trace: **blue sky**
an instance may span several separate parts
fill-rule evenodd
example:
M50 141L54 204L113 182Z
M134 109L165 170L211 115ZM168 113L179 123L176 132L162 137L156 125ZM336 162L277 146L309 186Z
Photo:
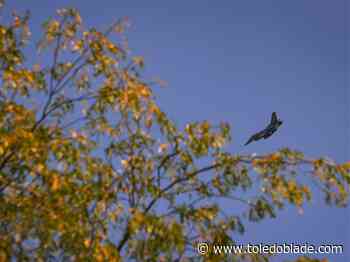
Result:
M346 32L346 15L345 0L334 1L316 0L274 1L270 0L232 1L119 1L112 0L86 1L79 0L42 1L11 1L9 6L20 10L31 9L34 37L40 24L58 8L73 6L79 9L85 22L103 28L121 16L128 16L133 24L128 34L130 46L134 55L143 55L146 63L146 74L159 77L168 83L168 87L156 90L159 102L172 119L180 126L189 121L207 119L213 122L224 120L231 123L233 140L229 150L239 153L267 153L286 146L300 150L310 157L328 156L338 161L349 160L349 95L346 84ZM277 219L250 225L244 238L256 243L268 241L305 242L316 244L325 243L338 243L350 247L349 210L326 207L317 195L302 216L293 208L289 208L279 214ZM271 139L243 147L249 136L265 125L273 111L277 111L284 122L282 127ZM331 261L344 261L345 256L333 256ZM227 203L227 209L234 209L234 204Z

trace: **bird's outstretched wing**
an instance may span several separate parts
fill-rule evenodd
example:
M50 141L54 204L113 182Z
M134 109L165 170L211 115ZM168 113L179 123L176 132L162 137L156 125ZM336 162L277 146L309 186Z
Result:
M264 138L265 133L264 129L263 131L261 131L251 136L247 142L244 144L247 145L252 142L255 141L259 140L263 138Z
M278 120L276 112L273 112L271 116L271 120L270 123L272 125L276 124Z

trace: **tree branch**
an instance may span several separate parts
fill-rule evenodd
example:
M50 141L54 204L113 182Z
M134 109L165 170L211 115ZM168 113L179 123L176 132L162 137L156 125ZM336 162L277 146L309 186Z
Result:
M152 207L153 207L163 194L171 189L176 185L179 183L186 181L198 175L207 171L209 171L216 168L220 166L220 164L213 164L215 165L208 166L198 170L186 175L186 177L182 177L175 180L160 191L157 197L153 198L149 204L144 211L144 214L148 213ZM130 237L130 232L128 228L128 224L125 232L117 248L119 252L120 252L123 247Z

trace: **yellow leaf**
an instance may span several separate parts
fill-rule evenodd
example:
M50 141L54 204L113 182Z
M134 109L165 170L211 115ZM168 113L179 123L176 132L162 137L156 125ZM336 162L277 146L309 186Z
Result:
M91 243L91 240L89 239L85 239L84 241L84 245L87 249L90 245Z
M271 161L277 161L281 160L281 156L277 153L275 153L270 156Z
M145 66L144 65L144 61L143 57L137 56L132 59L135 64L141 67Z
M121 163L124 168L127 168L128 166L128 161L126 160L121 160Z
M76 13L75 16L75 20L77 24L81 24L82 23L82 19L80 15L81 14Z
M103 255L99 254L96 256L96 261L100 262L101 260L101 262L104 261L105 261Z
M81 41L72 41L72 49L70 50L74 51L78 51L82 49L83 47L83 41L79 40Z
M58 177L56 176L54 176L52 182L51 189L54 191L58 190L60 186L60 181Z
M160 144L158 150L159 153L162 153L167 150L168 146L168 144Z
M350 161L347 162L343 164L343 165L346 170L350 170Z
M58 227L59 231L64 231L65 227L66 226L62 223L59 223Z
M4 252L6 251L0 251L0 260L1 262L4 261L8 261L8 258L6 253Z
M21 21L19 17L17 15L14 19L13 26L15 27L19 27L21 25Z
M43 164L39 163L36 167L36 171L39 173L41 173L45 168L45 166Z
M140 86L138 91L140 92L138 93L142 94L140 95L146 98L150 96L151 94L150 89L148 87L144 86Z
M110 257L110 253L108 248L104 247L101 247L100 252L101 250L101 252L104 256L105 257L107 258Z
M153 225L150 224L146 226L146 230L149 234L150 233L152 232L154 228Z

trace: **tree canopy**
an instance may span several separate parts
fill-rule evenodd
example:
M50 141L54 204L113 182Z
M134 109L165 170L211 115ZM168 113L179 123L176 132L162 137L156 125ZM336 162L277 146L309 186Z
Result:
M144 65L142 57L131 57L124 31L128 25L128 19L120 19L104 31L85 27L77 9L58 9L57 15L43 23L43 36L37 44L38 54L46 57L42 64L33 64L28 45L32 40L29 25L30 13L13 13L8 23L0 23L0 67L1 77L0 100L0 260L80 261L187 261L197 258L212 261L267 261L270 255L256 254L215 255L211 252L203 256L197 253L195 244L201 241L220 244L236 244L235 235L244 233L246 221L259 221L276 216L287 205L293 205L302 210L306 202L312 198L311 182L316 184L328 204L343 207L347 205L350 179L350 162L338 163L324 157L310 159L301 152L286 148L263 155L242 155L224 149L231 139L230 124L192 121L184 127L177 127L158 106L155 95L159 83L144 79L142 72ZM241 213L225 212L220 204L220 198L240 202L246 209ZM303 257L297 261L317 261Z

